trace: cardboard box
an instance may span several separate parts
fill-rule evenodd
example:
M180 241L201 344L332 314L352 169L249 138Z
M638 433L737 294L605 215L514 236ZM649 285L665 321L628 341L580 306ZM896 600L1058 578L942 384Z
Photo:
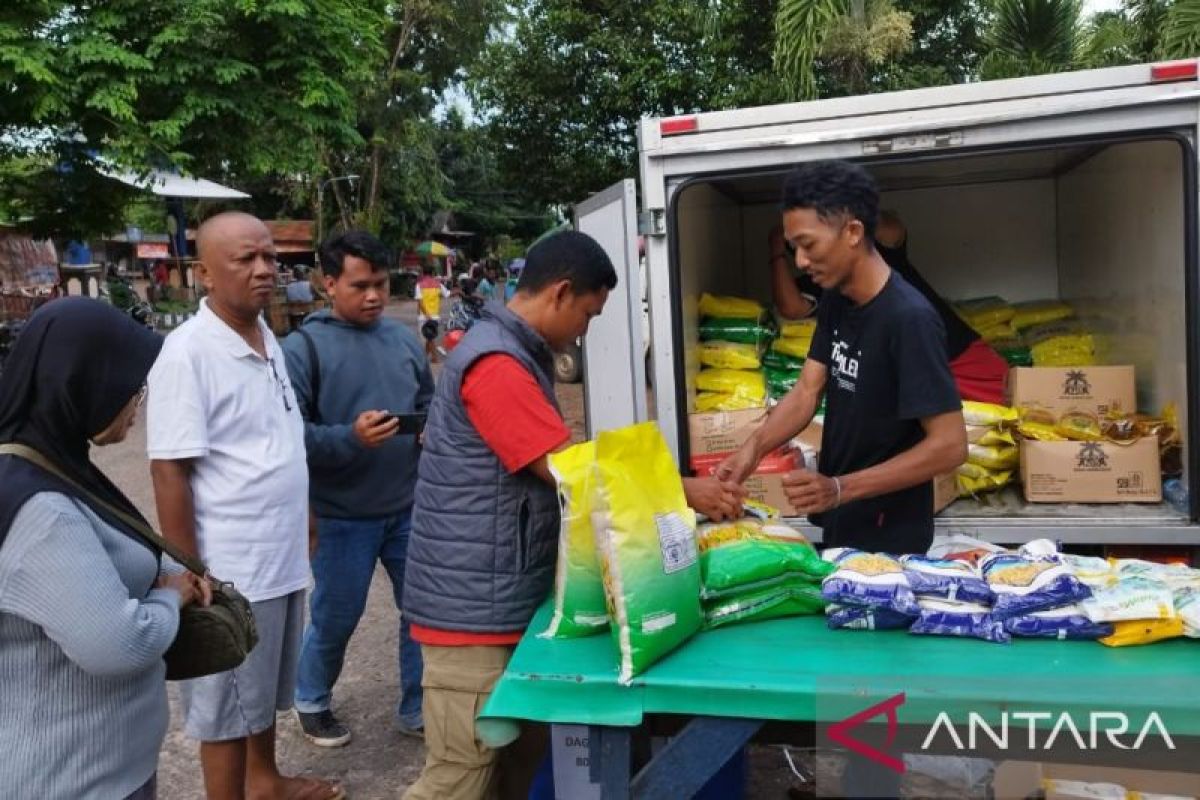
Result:
M786 516L795 516L795 510L789 503L782 484L783 476L798 467L795 452L780 451L769 455L762 460L757 471L746 479L744 485L750 498L777 508ZM726 454L712 454L694 456L690 465L697 475L710 475Z
M1104 415L1110 412L1132 413L1137 410L1135 372L1134 366L1091 366L1072 368L1042 367L1015 367L1010 371L1009 386L1012 406L1037 408L1053 413L1056 417L1068 411L1075 410Z
M721 453L730 453L737 450L753 435L766 419L767 410L762 408L725 412L694 413L688 417L691 456ZM812 423L794 439L819 452L822 429L820 423Z
M1161 471L1157 436L1141 438L1130 445L1119 445L1108 442L1050 442L1023 440L1021 444L1021 474L1026 500L1030 502L1072 502L1115 503L1134 502L1157 503L1162 501Z
M696 413L690 415L688 420L691 456L733 452L740 448L762 424L767 414L765 408L723 412Z
M1200 775L1195 773L1175 772L1089 765L1073 765L1016 761L1005 761L996 768L992 783L993 796L998 800L1023 800L1028 797L1042 795L1044 779L1057 779L1110 784L1122 787L1128 792L1152 793L1177 797L1194 797L1200 794ZM1047 800L1053 795L1046 793Z
M957 471L953 470L947 473L935 477L933 481L933 514L938 514L958 498Z

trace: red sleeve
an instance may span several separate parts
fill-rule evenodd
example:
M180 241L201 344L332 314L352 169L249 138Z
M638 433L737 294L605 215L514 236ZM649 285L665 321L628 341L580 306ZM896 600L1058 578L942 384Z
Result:
M567 442L571 435L562 418L545 396L533 375L514 357L502 353L484 356L470 366L463 379L460 392L468 418L508 471L514 474Z

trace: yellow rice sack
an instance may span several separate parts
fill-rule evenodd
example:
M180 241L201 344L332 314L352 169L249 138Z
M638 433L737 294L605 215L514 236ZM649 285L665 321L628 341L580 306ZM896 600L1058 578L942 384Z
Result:
M1001 324L990 326L977 331L982 339L988 342L994 342L1011 340L1016 338L1018 334L1016 329L1012 327L1010 323L1001 323Z
M959 497L964 498L976 497L981 494L1000 489L1012 482L1014 473L1010 470L997 471L987 470L980 468L981 472L977 475L964 475L961 466L956 478ZM977 465L967 465L963 467L976 467Z
M707 293L703 293L700 298L698 311L702 317L713 317L729 319L759 319L766 313L763 304L751 299L731 296L714 295Z
M592 524L594 481L595 443L589 440L548 456L549 467L557 483L560 501L560 532L554 596L554 611L548 627L540 636L544 638L571 638L598 633L608 626L605 593Z
M986 445L975 443L968 445L968 462L995 471L1013 469L1019 465L1019 450L1016 446L1008 445Z
M618 682L624 685L697 632L703 621L700 599L700 573L695 514L688 506L679 472L656 423L650 422L600 433L596 441L596 487L593 520L614 640L619 654Z
M717 368L740 369L757 369L761 367L761 359L758 348L753 345L719 341L709 341L701 343L699 351L699 361L705 366Z
M1140 645L1183 636L1185 631L1183 618L1177 616L1170 619L1156 619L1121 621L1112 623L1114 630L1111 635L1097 639L1103 644L1113 647Z
M992 296L962 301L956 304L955 309L961 318L977 331L1008 323L1014 317L1015 309L1001 298Z
M779 327L780 336L786 338L804 338L811 339L816 329L816 318L807 318L799 320L780 320Z
M696 382L697 389L704 392L713 392L734 395L761 402L766 398L766 383L762 373L746 370L719 368L713 369L701 369L697 375Z
M1012 408L995 404L985 403L976 401L964 400L962 404L964 419L967 425L990 427L994 427L1017 422L1019 418L1018 412Z
M1064 302L1052 300L1042 300L1015 304L1011 323L1012 327L1019 330L1046 323L1069 318L1074 315L1073 308Z
M806 359L811 347L812 339L810 335L809 337L787 337L776 339L772 345L772 349L776 352L781 353L799 358Z

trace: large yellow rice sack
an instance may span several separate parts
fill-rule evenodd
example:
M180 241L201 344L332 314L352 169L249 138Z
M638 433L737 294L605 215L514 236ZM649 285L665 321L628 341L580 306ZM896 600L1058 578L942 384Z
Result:
M780 336L786 338L804 338L811 339L816 329L816 318L808 318L800 320L782 320L779 324L779 328Z
M1012 408L995 404L964 400L962 404L964 419L967 425L987 427L992 427L1015 423L1019 418L1018 412Z
M688 507L679 472L656 423L650 422L600 433L596 441L596 488L593 519L613 634L619 657L618 683L628 684L634 677L696 633L703 622L700 600L701 579L694 512Z
M806 359L811 347L812 339L810 335L809 337L784 337L775 340L771 346L774 351L799 358Z
M765 400L757 400L741 395L713 392L699 392L696 397L695 412L700 413L722 411L733 411L764 407Z

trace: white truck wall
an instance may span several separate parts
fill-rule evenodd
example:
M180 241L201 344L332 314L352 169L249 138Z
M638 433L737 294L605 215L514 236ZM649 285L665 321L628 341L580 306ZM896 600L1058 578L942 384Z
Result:
M687 410L691 411L694 392L694 377L700 366L697 353L699 316L697 306L701 292L740 295L746 295L745 271L740 259L743 235L739 205L707 183L684 187L678 201L678 229L680 276L684 333L682 345L689 399Z
M1014 302L1058 296L1054 181L1048 179L889 192L882 196L882 207L895 211L909 228L909 255L921 273L945 298L956 300L995 294ZM780 221L778 203L746 205L742 219L746 237L743 246L747 288L754 297L770 298L767 232Z
M1012 302L1055 297L1058 291L1054 181L1040 179L888 192L881 197L881 208L894 210L908 228L908 249L911 262L942 296L952 301L994 294Z
M1175 402L1180 412L1186 442L1186 383L1185 244L1182 155L1179 145L1169 141L1128 143L1108 148L1060 179L1058 213L1060 232L1061 295L1106 329L1104 341L1109 350L1102 356L1108 363L1135 364L1140 410L1156 413L1166 402Z

